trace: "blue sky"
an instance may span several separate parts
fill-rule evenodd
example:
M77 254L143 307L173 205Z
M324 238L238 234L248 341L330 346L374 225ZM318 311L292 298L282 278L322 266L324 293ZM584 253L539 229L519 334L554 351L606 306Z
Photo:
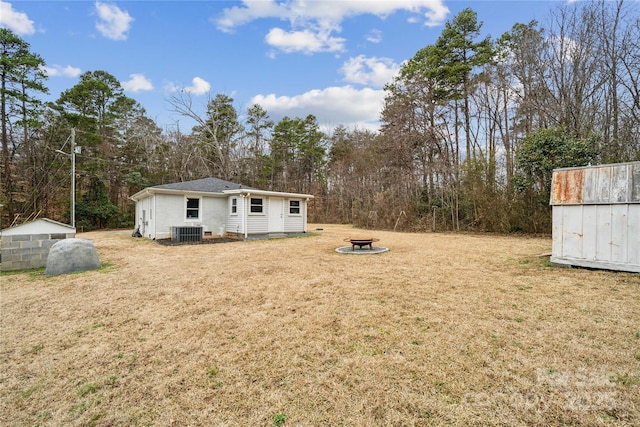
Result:
M445 23L466 7L472 8L483 23L482 34L497 38L517 22L526 23L534 19L544 24L552 8L572 1L565 0L547 1L344 0L160 1L0 1L0 26L9 28L30 44L31 50L44 58L48 75L49 100L56 100L61 92L75 85L81 72L103 70L119 79L127 95L138 101L161 128L168 130L180 126L182 131L189 132L192 122L174 113L168 100L177 94L189 94L195 109L205 115L207 100L220 93L230 96L241 115L254 103L260 104L276 122L285 116L296 117L316 116L324 131L341 124L353 128L376 130L384 95L383 85L391 81L401 64L423 47L435 42Z

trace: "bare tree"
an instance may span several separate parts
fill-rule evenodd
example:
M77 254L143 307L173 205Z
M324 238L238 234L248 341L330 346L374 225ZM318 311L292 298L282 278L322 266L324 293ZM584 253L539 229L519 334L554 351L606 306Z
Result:
M239 135L242 128L238 120L237 112L232 104L233 99L219 93L212 99L208 99L206 116L202 116L194 107L192 98L189 93L182 91L171 97L169 101L175 112L196 122L192 132L200 142L202 154L201 160L206 163L208 176L216 176L228 180L238 173L233 170L234 162L237 158L234 148L235 139Z

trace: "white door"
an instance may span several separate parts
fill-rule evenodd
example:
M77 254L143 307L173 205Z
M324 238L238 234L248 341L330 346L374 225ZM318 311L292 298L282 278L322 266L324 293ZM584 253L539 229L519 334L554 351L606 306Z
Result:
M278 198L269 198L269 233L282 233L284 230L284 220L283 216L284 208L284 199Z

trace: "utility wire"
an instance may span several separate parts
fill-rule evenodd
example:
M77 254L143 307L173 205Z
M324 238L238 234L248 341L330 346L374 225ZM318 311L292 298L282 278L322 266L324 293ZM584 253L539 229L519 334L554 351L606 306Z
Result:
M37 202L45 192L51 189L53 190L55 184L59 185L67 179L61 180L58 182L47 182L46 185L43 185L44 180L51 175L51 171L55 163L53 160L49 165L44 174L42 174L40 180L33 189L34 192L31 196L31 203L27 206L28 210L35 210ZM58 176L58 174L62 168L62 164L60 164L55 172L53 176ZM72 136L68 136L63 145L61 149L62 151ZM51 148L47 147L49 150L53 150L55 152L54 161L61 155L57 152Z

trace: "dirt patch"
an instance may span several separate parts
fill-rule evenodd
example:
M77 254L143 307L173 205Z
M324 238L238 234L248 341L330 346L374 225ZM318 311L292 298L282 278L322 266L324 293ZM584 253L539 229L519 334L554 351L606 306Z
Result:
M167 246L130 236L130 232L100 232L79 234L93 242L105 267L101 270L54 277L35 272L0 275L0 425L84 426L135 425L229 425L304 425L456 425L481 426L640 425L640 274L550 267L541 253L550 251L551 239L478 235L375 232L388 253L368 257L346 256L335 252L355 230L349 226L321 225L323 230L307 237L214 244Z

